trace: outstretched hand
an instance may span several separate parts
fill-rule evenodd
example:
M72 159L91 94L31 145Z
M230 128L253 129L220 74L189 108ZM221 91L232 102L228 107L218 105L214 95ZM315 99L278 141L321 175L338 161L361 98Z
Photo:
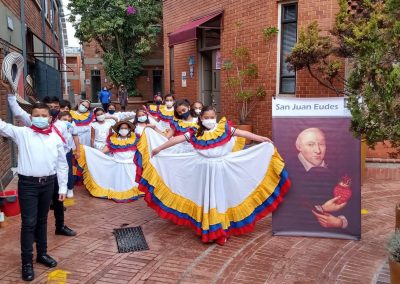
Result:
M153 157L157 155L160 151L158 148L156 148L152 150L151 157Z
M262 142L267 142L273 144L273 141L271 140L267 137L263 137L262 141L263 140Z
M312 212L321 226L325 228L341 228L343 225L343 221L339 218L332 215L328 213L319 213L313 210L312 211Z
M9 94L13 94L13 92L11 86L7 81L0 79L0 83L1 87L5 89L8 95Z

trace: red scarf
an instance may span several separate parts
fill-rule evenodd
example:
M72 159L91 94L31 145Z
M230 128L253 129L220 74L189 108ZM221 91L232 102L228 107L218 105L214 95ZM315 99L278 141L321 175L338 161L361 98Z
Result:
M45 129L42 129L37 127L33 125L32 124L30 128L34 131L34 132L46 135L48 135L52 132L53 128L56 133L61 139L64 144L66 143L66 141L64 137L63 137L61 133L54 125L55 124L51 124L51 126Z

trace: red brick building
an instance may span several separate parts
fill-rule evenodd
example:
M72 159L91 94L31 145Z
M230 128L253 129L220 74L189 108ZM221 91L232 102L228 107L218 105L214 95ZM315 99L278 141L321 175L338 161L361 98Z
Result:
M316 20L323 31L331 29L334 23L335 15L339 9L337 1L326 0L314 1L263 1L259 0L237 1L222 0L218 1L206 0L202 1L186 0L163 0L163 14L165 75L165 91L174 93L179 97L184 97L193 100L199 100L207 104L213 103L221 114L238 123L240 104L226 85L227 78L221 68L221 63L228 59L232 59L232 51L235 46L235 36L237 35L242 45L249 49L250 61L258 65L258 76L253 85L262 85L268 94L258 105L250 115L249 120L255 132L264 135L271 135L271 101L273 95L281 96L295 96L302 97L335 95L319 84L305 72L288 72L284 59L296 42L299 29ZM275 27L280 30L276 37L272 38L272 42L267 42L264 37L262 31L265 27ZM239 24L240 28L238 33L236 28Z
M33 84L38 100L48 95L61 97L62 91L61 77L63 40L62 27L61 21L62 7L60 0L0 0L0 19L2 24L0 26L0 66L4 57L10 52L14 51L22 54L25 60L24 76L22 76L19 91L19 95L24 96L23 82L28 74L33 78ZM12 177L10 168L16 164L15 155L16 151L10 139L0 138L0 187L5 186ZM13 121L7 106L5 90L0 89L0 118L7 121Z
M75 97L80 95L85 90L84 83L84 73L82 63L81 55L82 51L80 47L65 47L65 61L68 71L69 71L66 76L67 82L67 98L73 105L78 102L75 102Z
M92 41L83 44L83 52L85 80L85 88L86 98L95 101L98 99L92 94L96 94L105 86L109 87L113 84L105 72L102 58L103 52L97 41ZM157 92L163 92L163 80L164 58L162 44L160 43L145 59L142 73L136 80L137 91L142 95L143 100L151 100L153 95ZM113 99L116 99L117 88L113 88L112 93L114 94Z

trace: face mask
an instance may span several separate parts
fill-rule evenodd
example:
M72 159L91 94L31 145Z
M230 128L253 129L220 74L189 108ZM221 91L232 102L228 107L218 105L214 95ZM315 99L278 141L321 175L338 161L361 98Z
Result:
M88 111L88 107L87 109L84 105L80 104L82 105L79 105L78 110L79 112L84 113Z
M206 120L202 120L202 125L208 129L213 129L215 127L216 123L216 119L204 119Z
M157 104L155 105L161 105L162 103L163 102L158 100L154 102Z
M171 108L173 106L174 102L172 101L166 101L165 104L168 108Z
M200 115L202 110L200 109L195 109L194 112L198 115Z
M57 117L60 112L59 110L55 109L50 109L50 114L53 118L53 119Z
M97 121L100 121L101 122L105 120L105 115L103 114L104 115L100 115L96 117Z
M109 110L109 112L108 110L109 114L113 115L115 112L115 110Z
M128 129L120 129L119 132L120 135L124 137L128 135L129 131Z
M143 123L147 121L147 117L145 116L142 116L138 117L138 122L139 122Z
M65 124L67 128L68 129L72 128L72 123L68 121L63 121Z
M185 120L188 119L189 115L190 117L190 112L188 111L185 113L181 114L181 118Z
M43 129L49 127L49 121L47 117L32 117L32 125L33 125L38 128Z

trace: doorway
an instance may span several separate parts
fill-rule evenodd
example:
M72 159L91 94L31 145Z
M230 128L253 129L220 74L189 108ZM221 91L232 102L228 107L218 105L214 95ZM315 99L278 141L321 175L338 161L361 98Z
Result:
M97 102L98 95L101 90L101 81L100 70L91 70L91 101L93 101Z
M207 51L200 52L201 64L201 99L204 105L211 105L216 108L218 113L220 113L220 83L219 50L211 50Z
M163 80L163 75L162 70L153 70L153 96L159 92L162 94Z

